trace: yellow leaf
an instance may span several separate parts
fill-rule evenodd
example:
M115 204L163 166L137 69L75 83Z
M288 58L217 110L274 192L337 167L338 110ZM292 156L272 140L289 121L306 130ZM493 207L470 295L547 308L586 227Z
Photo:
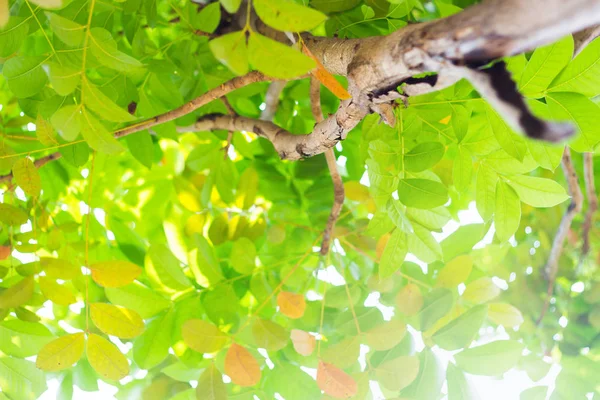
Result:
M227 335L219 330L218 327L208 322L198 319L192 319L185 322L182 327L182 337L187 346L196 351L202 353L214 353L221 349L225 344L227 340Z
M484 277L476 280L468 284L462 296L464 300L477 304L484 303L496 297L500 294L501 290L499 287L494 284L491 278Z
M69 280L74 278L81 274L81 270L73 264L66 260L48 257L40 257L40 263L41 269L45 271L46 275L50 278L57 279Z
M249 351L234 342L227 352L225 359L225 372L231 379L233 383L242 386L252 386L258 383L261 377L261 372L259 364Z
M331 364L328 364L320 361L318 365L316 381L320 389L324 391L326 394L336 398L347 398L356 395L358 389L356 381L342 370Z
M325 68L320 62L310 51L306 46L303 46L303 52L315 61L317 66L315 70L311 71L311 74L321 82L328 89L338 98L343 100L352 98L348 92L335 78L332 74L328 72Z
M294 349L301 355L306 356L310 356L313 352L316 345L316 338L309 333L298 329L292 329L291 334L291 338Z
M53 129L50 123L46 120L39 114L38 115L36 121L36 135L39 141L45 146L53 146L60 145L56 138L56 134Z
M23 279L13 286L5 290L0 293L0 309L7 309L21 306L31 299L34 289L34 281L33 276L31 276Z
M294 319L301 318L304 314L306 307L306 303L305 299L303 295L289 292L281 291L277 296L277 303L282 313L290 318Z
M96 334L90 334L88 338L86 351L88 360L90 364L97 373L107 379L114 380L119 380L125 377L129 372L129 365L126 358L113 343L102 337Z
M32 3L46 9L56 9L61 7L62 5L62 0L28 0Z
M404 337L406 333L406 325L403 321L397 320L391 320L375 327L366 332L366 342L369 347L377 351L382 351L390 349L398 344Z
M108 261L96 263L90 266L90 269L92 273L92 279L103 287L114 288L121 287L133 282L138 277L142 271L140 267L132 263L125 261Z
M61 336L60 337L45 345L38 354L36 361L36 366L41 369L48 372L55 371L59 371L70 367L80 359L84 350L84 332Z
M93 303L90 307L90 316L96 326L104 333L126 339L133 338L140 335L144 329L144 322L138 313L132 310L123 307L102 303Z
M473 266L472 258L468 255L461 255L449 261L441 270L437 278L437 285L442 287L453 288L466 281L470 274Z
M8 23L9 17L9 9L8 0L0 0L0 29L5 27L4 26Z
M288 335L282 326L272 321L259 318L257 318L252 325L252 333L258 347L266 349L268 351L277 351L285 347L288 341Z
M494 322L507 328L517 327L523 323L524 319L521 312L516 308L510 304L502 303L494 303L489 305L488 310L488 317Z
M423 297L418 286L415 284L409 283L402 288L396 297L397 310L407 316L411 316L417 314L423 305Z
M344 188L346 196L349 200L361 202L365 202L370 198L369 189L365 186L361 184L357 181L351 181L344 183Z
M39 196L41 189L41 179L38 170L30 159L26 157L16 161L12 169L13 174L16 184L27 194L31 196Z
M39 284L43 295L54 303L63 306L67 306L76 302L75 296L70 289L63 285L59 284L53 280L47 277L39 277Z

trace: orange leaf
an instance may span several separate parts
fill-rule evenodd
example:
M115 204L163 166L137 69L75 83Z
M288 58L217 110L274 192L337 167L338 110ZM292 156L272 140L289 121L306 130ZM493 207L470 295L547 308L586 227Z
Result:
M298 354L305 356L310 356L314 350L316 343L316 338L312 335L307 332L296 329L291 330L291 338L294 348Z
M248 350L237 344L233 343L227 352L225 360L225 372L231 379L233 383L242 386L252 386L258 383L261 377L261 371L257 361Z
M305 299L303 295L289 292L281 291L277 297L277 303L282 313L290 318L294 319L301 318L304 314L306 308L306 304Z
M317 383L320 389L324 391L326 394L335 398L348 398L357 394L357 383L352 377L333 365L320 361L317 370Z
M303 52L315 61L318 67L310 73L321 82L328 89L338 98L344 100L352 98L348 92L335 78L332 74L328 72L325 68L320 62L310 51L304 44L303 47Z
M4 260L8 258L10 256L11 252L11 248L8 246L0 246L0 260Z

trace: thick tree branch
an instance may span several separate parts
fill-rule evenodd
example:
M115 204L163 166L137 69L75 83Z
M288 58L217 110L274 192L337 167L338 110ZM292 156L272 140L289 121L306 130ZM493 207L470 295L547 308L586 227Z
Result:
M574 39L574 56L576 56L590 43L595 39L600 36L600 25L595 25L588 28L578 32L573 35Z
M234 78L192 100L178 108L144 121L116 131L114 135L117 139L152 127L167 122L171 121L188 114L209 103L224 96L232 91L256 82L267 81L271 79L259 72L254 71L242 76ZM60 158L61 154L57 152L37 160L35 164L38 168L49 162ZM0 176L0 183L9 182L12 180L12 173L4 176Z
M325 151L325 157L332 180L334 188L334 202L323 235L320 252L321 255L327 255L330 249L333 231L342 209L345 197L343 182L339 173L333 148L331 148ZM313 77L310 80L310 96L312 113L317 123L321 123L323 119L320 97L320 82Z
M590 250L590 231L593 224L594 215L598 208L598 200L595 187L594 174L593 153L587 152L584 155L584 179L586 190L586 194L588 202L588 207L582 228L583 243L581 253L581 260L585 259Z
M564 243L575 215L582 211L583 195L581 190L577 173L573 164L569 148L567 147L564 152L562 160L562 167L568 186L568 190L571 197L571 202L562 218L553 242L549 257L544 269L544 273L548 282L547 295L545 303L536 324L541 322L549 306L553 291L559 265L559 260L563 250Z

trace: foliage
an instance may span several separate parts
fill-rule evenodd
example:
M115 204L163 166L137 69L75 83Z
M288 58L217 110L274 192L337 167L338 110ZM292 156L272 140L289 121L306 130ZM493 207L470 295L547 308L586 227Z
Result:
M190 1L0 0L0 150L0 174L13 173L14 181L3 183L0 210L0 398L35 399L46 390L46 379L60 379L59 399L71 399L74 387L96 392L98 378L118 388L117 398L172 399L272 399L277 392L286 399L341 398L372 399L370 381L375 381L387 398L436 399L444 390L450 400L474 398L467 375L498 376L516 367L536 382L548 374L551 362L562 366L551 399L582 398L589 392L598 393L600 306L600 283L594 280L595 260L579 263L579 238L573 233L560 263L555 299L540 326L535 325L548 291L541 273L568 197L558 166L563 152L562 146L528 140L511 131L499 115L464 80L442 91L413 98L396 108L397 126L392 129L371 114L335 149L347 194L331 254L323 258L316 251L333 202L333 188L323 155L294 163L281 161L269 142L246 132L235 132L226 157L227 132L178 133L178 127L189 126L201 115L229 112L220 98L181 118L116 140L110 132L172 110L252 68L279 79L296 78L315 68L325 87L321 97L324 114L332 113L348 92L309 53L263 36L250 27L230 32L222 29L245 2L229 0L200 5ZM573 120L581 133L568 145L576 152L593 152L600 141L599 110L594 97L600 94L600 41L593 42L574 60L572 36L507 61L511 71L534 112L546 119ZM422 2L415 0L254 0L252 6L264 23L274 28L349 38L388 34L410 23L446 16L474 2L469 0ZM274 121L292 133L307 134L314 125L307 78L287 82ZM268 84L260 81L226 95L236 114L259 118ZM482 217L455 230L449 228L465 209ZM63 158L38 169L32 161L58 149ZM529 388L522 398L544 398L547 388ZM504 338L490 343L489 331Z

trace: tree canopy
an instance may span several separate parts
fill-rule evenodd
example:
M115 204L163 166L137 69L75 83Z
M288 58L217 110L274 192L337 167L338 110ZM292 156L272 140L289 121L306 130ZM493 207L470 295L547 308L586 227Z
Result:
M59 382L56 399L72 399L74 389L95 393L100 379L116 389L116 399L274 399L372 399L467 400L487 397L475 391L473 376L498 377L519 370L535 383L545 378L554 363L561 368L553 386L530 385L520 399L576 399L600 395L600 280L595 276L598 250L594 156L600 137L600 28L600 3L596 0L487 0L165 0L0 0L0 399L34 400L47 390L49 381Z

